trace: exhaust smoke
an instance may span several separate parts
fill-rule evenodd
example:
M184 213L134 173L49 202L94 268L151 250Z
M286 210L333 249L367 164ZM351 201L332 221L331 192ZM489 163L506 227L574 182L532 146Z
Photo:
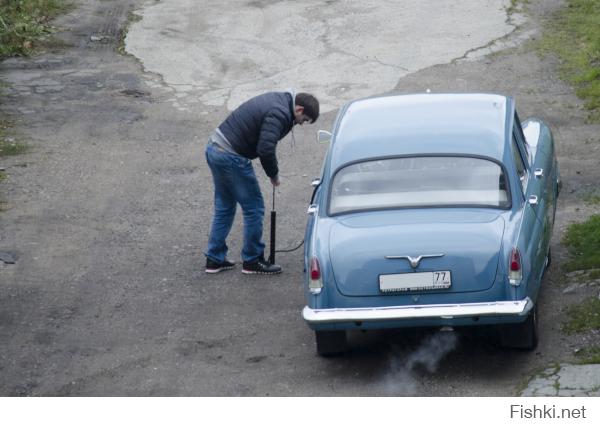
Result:
M400 352L398 348L392 348L390 359L390 372L386 373L385 384L386 393L393 395L403 395L410 396L416 394L418 388L417 369L420 367L430 373L435 373L442 359L457 347L458 339L457 334L453 332L438 332L427 337L416 350L406 356L399 356Z

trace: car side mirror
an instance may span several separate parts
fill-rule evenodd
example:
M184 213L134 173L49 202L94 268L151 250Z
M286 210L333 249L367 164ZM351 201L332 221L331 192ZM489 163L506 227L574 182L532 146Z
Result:
M323 144L330 143L332 139L332 135L330 132L323 130L319 130L317 133L317 142L321 144Z

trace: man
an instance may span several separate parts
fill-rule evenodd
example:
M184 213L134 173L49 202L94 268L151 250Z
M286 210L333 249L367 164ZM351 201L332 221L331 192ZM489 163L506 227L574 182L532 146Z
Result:
M215 205L214 213L206 257L206 273L216 273L233 268L235 264L227 259L227 250L226 240L234 220L237 203L241 205L244 221L244 240L242 252L242 274L280 274L281 266L269 263L264 257L265 245L262 240L264 213L264 202L251 160L258 157L265 172L273 186L280 186L280 181L276 150L277 143L291 131L294 125L308 121L312 123L316 121L319 115L319 102L314 96L306 93L270 92L250 99L234 110L218 128L210 136L206 150L206 158L213 177Z

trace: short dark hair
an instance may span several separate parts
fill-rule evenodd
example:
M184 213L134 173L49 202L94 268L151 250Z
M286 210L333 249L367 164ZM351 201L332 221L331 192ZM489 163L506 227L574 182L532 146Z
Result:
M304 114L309 117L312 124L318 119L319 115L319 101L313 95L306 93L301 92L296 94L295 99L295 105L300 106L304 108Z

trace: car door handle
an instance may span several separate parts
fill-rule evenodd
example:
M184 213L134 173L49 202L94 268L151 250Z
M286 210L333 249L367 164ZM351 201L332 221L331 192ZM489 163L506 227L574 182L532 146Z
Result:
M314 214L316 213L318 209L318 205L314 204L310 204L307 210L308 215L309 214Z
M533 206L534 206L538 204L538 197L535 195L531 195L528 200L528 203Z
M542 178L544 174L543 169L539 168L537 169L535 169L534 174L535 177L539 179L540 178Z

